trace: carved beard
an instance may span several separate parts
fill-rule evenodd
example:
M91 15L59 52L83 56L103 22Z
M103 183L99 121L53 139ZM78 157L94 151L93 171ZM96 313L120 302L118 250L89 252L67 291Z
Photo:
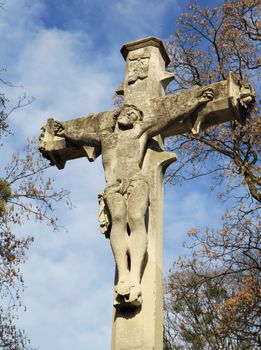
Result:
M131 120L129 123L123 124L119 121L117 121L118 126L120 130L128 130L133 128L135 122L131 122Z

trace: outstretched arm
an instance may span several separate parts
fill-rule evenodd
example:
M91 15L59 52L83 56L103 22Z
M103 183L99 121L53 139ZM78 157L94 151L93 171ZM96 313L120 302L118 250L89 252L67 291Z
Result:
M171 127L176 124L183 122L190 118L192 114L197 112L204 108L207 103L213 100L214 96L214 91L210 88L199 88L197 87L176 95L168 96L160 100L155 100L161 102L157 104L153 114L148 120L143 121L141 126L142 132L147 132L149 137L152 137L160 133L164 130Z
M103 130L111 130L114 124L113 115L113 111L109 111L107 112L95 113L79 118L64 122L57 122L50 118L45 126L43 127L39 142L39 149L43 156L48 159L60 169L63 168L67 160L88 156L87 157L91 162L101 154L101 148L100 135Z
M54 126L54 134L57 136L62 137L68 140L72 143L79 146L86 145L94 145L98 143L99 143L100 139L99 138L99 132L95 132L90 130L84 125L73 125L73 121L71 122L64 122L64 123L57 121L55 121Z
M237 79L230 73L227 79L216 83L211 84L206 87L193 87L185 91L175 95L167 96L153 99L152 102L153 107L152 120L154 123L148 130L148 136L152 137L160 132L163 137L172 136L184 133L190 133L197 134L201 131L213 126L229 121L236 120L243 124L246 118L253 107L255 102L255 91L247 84Z

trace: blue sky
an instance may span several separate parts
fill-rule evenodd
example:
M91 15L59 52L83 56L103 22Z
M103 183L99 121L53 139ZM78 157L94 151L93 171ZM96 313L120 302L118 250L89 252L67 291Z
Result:
M83 115L113 108L112 97L124 74L124 62L119 50L124 43L148 36L154 35L167 40L175 28L175 20L188 1L174 0L95 0L6 0L4 4L5 10L0 12L1 67L7 68L6 78L21 87L7 89L8 97L13 101L25 92L36 99L34 103L12 115L10 122L15 134L1 150L1 161L6 160L11 153L22 148L26 138L39 135L40 128L50 116L62 121ZM50 227L40 226L32 222L18 229L23 232L35 235L35 241L28 254L28 260L23 269L26 287L23 298L28 310L20 316L19 325L25 329L33 344L41 349L66 350L110 350L112 298L114 271L114 263L108 241L99 233L97 217L98 206L97 195L105 186L100 158L94 164L82 159L68 163L63 171L51 168L48 175L54 177L59 185L71 190L74 210L58 207L58 214L65 229L53 233ZM222 204L215 201L215 195L210 192L205 180L200 180L174 188L166 185L165 214L165 271L171 266L173 259L183 253L182 244L186 231L195 226L212 225L217 222L222 210Z

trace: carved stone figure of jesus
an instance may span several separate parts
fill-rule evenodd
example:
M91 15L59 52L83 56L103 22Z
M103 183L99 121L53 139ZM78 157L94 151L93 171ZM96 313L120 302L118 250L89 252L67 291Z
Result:
M101 145L102 160L105 172L106 188L100 196L102 207L109 213L110 227L109 237L117 268L118 276L117 283L115 287L116 299L115 306L119 308L123 305L140 306L142 302L141 279L143 267L147 249L147 232L145 222L145 217L149 202L149 188L147 180L142 171L142 165L146 149L147 141L156 135L173 122L177 123L179 119L183 121L195 111L203 107L214 98L213 90L209 88L201 89L201 93L196 95L181 105L177 104L171 119L159 119L149 116L143 116L143 112L133 105L125 105L114 113L114 126L111 130L105 129L98 132L91 132L82 128L73 128L68 124L55 121L54 129L55 135L65 138L75 145Z

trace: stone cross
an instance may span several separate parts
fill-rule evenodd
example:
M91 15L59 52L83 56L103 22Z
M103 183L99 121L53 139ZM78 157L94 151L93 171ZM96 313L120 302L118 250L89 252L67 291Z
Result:
M85 156L91 161L102 154L106 183L106 189L99 195L99 217L101 231L109 238L116 265L114 296L112 343L112 350L163 350L163 303L162 280L163 202L163 176L167 167L177 159L175 154L164 151L164 137L186 133L197 133L211 126L228 121L237 120L243 123L249 107L254 102L254 95L252 90L239 82L230 74L227 80L202 87L194 87L178 94L165 96L165 89L173 78L173 74L165 70L170 61L161 39L150 37L126 44L122 47L121 52L126 62L126 72L124 81L116 92L124 97L124 107L109 111L92 114L66 122L57 122L50 118L42 130L39 148L43 155L61 170L65 165L66 161Z

